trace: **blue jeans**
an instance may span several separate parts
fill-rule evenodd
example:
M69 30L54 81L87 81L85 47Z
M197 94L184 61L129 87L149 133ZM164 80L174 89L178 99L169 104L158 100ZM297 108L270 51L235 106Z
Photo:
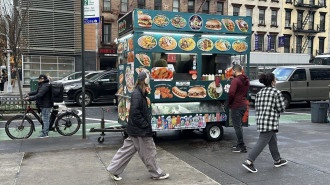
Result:
M49 129L50 112L51 108L41 108L42 116L43 125L43 129L42 132L44 133L48 133Z

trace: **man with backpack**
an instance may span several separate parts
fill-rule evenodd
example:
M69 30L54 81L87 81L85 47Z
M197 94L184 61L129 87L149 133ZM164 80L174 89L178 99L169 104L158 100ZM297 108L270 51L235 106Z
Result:
M39 77L39 85L37 91L30 92L24 100L35 101L37 102L38 109L39 107L41 110L42 115L43 127L42 133L39 137L41 138L48 137L49 125L50 114L51 108L53 105L52 95L51 90L51 86L48 79L46 75L42 74Z

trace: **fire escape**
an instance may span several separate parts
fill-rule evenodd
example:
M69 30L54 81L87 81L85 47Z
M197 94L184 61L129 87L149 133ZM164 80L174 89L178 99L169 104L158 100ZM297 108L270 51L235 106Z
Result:
M309 41L318 33L326 31L318 24L314 24L314 15L317 9L326 7L325 2L324 0L316 0L317 3L315 5L315 0L309 0L309 3L307 4L304 3L304 0L295 0L293 5L297 8L302 8L307 9L307 15L304 16L303 12L300 21L298 17L298 19L297 23L293 23L293 29L295 37L296 39L298 35L299 34L303 34L305 37L304 41L302 42L300 46L301 48L296 48L296 51L300 51L297 49L300 49L301 54L302 52L303 54L308 46ZM313 20L309 21L312 15ZM305 11L306 10L302 11L305 12Z

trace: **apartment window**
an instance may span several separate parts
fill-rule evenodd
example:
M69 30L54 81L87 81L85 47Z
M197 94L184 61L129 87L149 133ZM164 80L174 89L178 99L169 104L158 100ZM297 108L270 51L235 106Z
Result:
M291 26L291 10L286 10L285 17L285 28L290 28Z
M320 31L325 31L325 13L320 13Z
M162 10L162 0L155 0L154 3L154 10Z
M296 53L301 53L302 51L302 36L297 36L296 47Z
M277 15L278 11L276 10L272 10L271 15L271 25L273 26L277 26Z
M297 3L298 4L303 4L303 1L305 0L298 0Z
M145 0L138 0L138 8L143 9L145 8Z
M128 0L121 0L121 12L127 12L128 10Z
M313 41L314 37L309 37L308 44L308 55L309 53L312 57L313 55Z
M265 9L259 9L259 25L265 25Z
M292 3L292 0L286 0L286 3Z
M111 4L110 0L103 0L103 11L111 11Z
M298 13L297 20L297 27L298 29L302 29L303 19L303 11L299 11Z
M290 53L290 39L291 35L285 35L284 48L284 52L286 53Z
M195 0L188 0L188 12L190 13L194 13L195 11Z
M271 35L271 48L270 46L271 51L272 51L276 52L276 46L277 36L275 35Z
M202 13L204 13L208 14L209 12L209 1L205 1L205 2L202 8Z
M259 51L264 51L264 34L258 34L258 39L259 43L258 48Z
M324 2L327 0L320 0L318 1L321 6L325 6L326 3Z
M179 12L180 10L180 1L178 0L173 0L173 12Z
M104 24L103 31L103 42L105 45L109 45L111 41L111 24Z
M314 26L314 13L311 13L309 18L308 27L309 30L313 30Z
M233 8L233 16L239 16L240 8L241 7L235 6Z
M253 9L251 8L247 8L246 11L246 16L252 17L253 13Z
M324 52L324 42L325 38L323 37L319 37L319 54L325 53Z
M312 5L314 5L314 0L309 0L309 4Z
M222 2L217 2L217 14L219 15L223 15L223 9L224 3Z

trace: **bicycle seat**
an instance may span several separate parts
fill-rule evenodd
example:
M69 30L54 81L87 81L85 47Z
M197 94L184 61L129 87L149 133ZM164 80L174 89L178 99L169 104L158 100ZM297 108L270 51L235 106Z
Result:
M58 109L60 107L58 105L54 105L53 107L54 109Z

